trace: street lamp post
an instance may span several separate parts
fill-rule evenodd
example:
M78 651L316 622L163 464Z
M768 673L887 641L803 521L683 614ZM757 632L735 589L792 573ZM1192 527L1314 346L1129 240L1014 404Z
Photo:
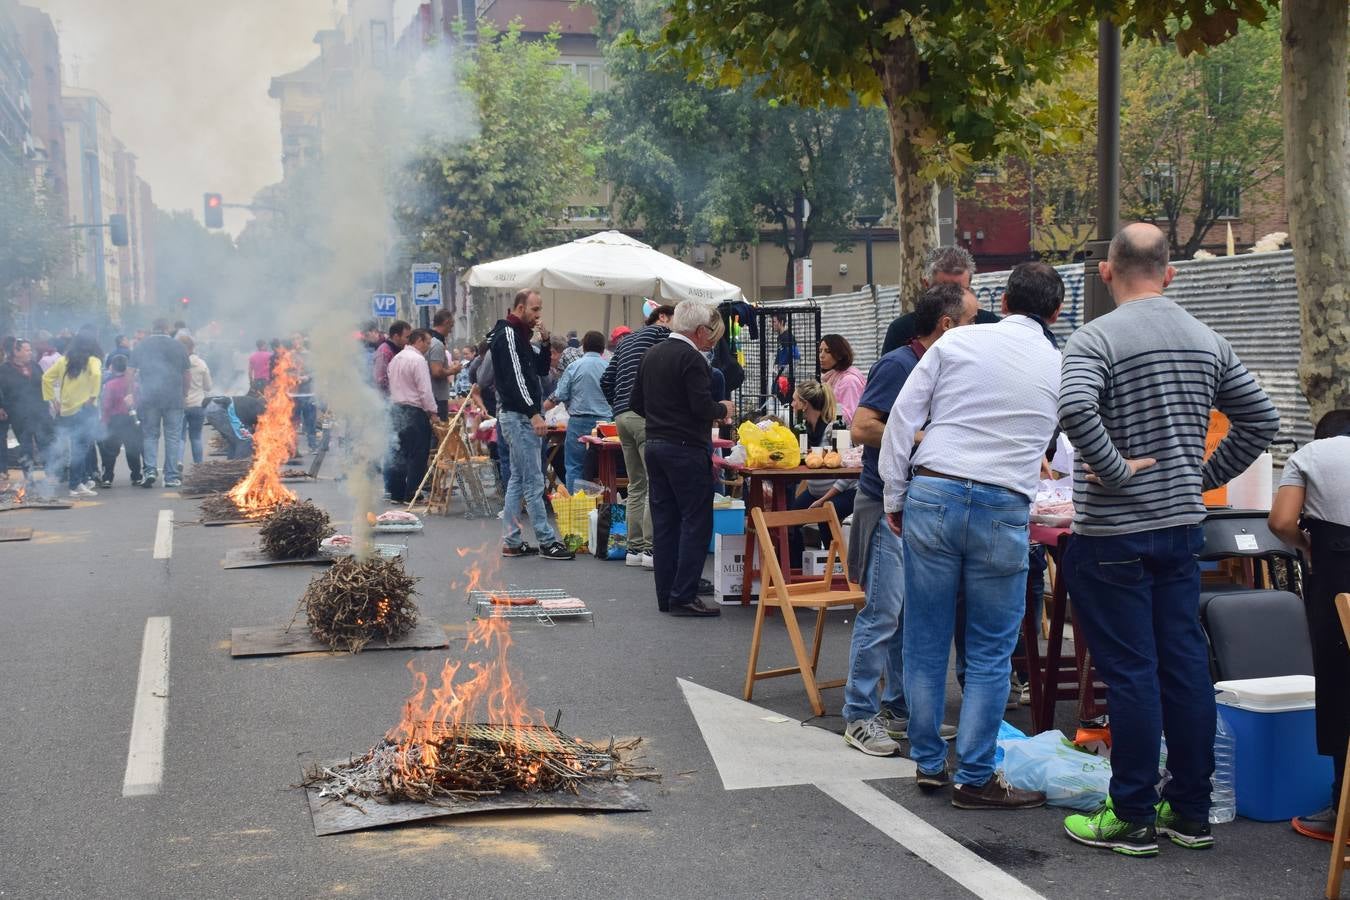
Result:
M878 214L857 215L857 221L865 230L865 263L867 284L872 298L874 319L879 325L873 329L874 351L879 354L880 314L877 290L874 279L873 256L873 229L882 217Z

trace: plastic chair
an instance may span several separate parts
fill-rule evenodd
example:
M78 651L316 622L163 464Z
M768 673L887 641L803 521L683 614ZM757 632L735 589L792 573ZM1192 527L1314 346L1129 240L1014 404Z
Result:
M815 715L825 714L819 689L843 686L845 680L817 682L816 675L826 613L831 608L849 605L860 611L865 601L865 593L848 577L846 545L834 506L827 503L820 508L766 513L759 507L752 508L751 515L762 561L761 568L762 586L757 608L744 690L744 700L751 700L755 681L800 673ZM771 529L803 525L810 523L828 524L831 540L822 576L818 579L789 583L780 567ZM766 608L780 608L797 665L766 670L757 670ZM809 608L817 611L812 647L809 656L795 615L798 608ZM834 589L836 561L842 565L846 589Z
M1301 554L1270 531L1265 510L1215 510L1203 522L1205 545L1198 558L1202 561L1241 560L1264 564L1267 571L1258 586L1238 585L1202 585L1199 601L1200 618L1210 645L1211 668L1216 681L1295 674L1312 674L1312 651L1303 599L1294 593L1263 586L1273 584L1273 562L1282 559L1295 566L1301 564Z
M1347 765L1347 772L1343 774L1341 790L1337 808L1336 826L1332 841L1330 865L1325 895L1328 898L1339 898L1343 872L1350 863L1350 854L1347 854L1346 842L1350 837L1350 765ZM1334 600L1343 630L1350 642L1350 593L1339 593ZM1346 750L1350 754L1350 745Z

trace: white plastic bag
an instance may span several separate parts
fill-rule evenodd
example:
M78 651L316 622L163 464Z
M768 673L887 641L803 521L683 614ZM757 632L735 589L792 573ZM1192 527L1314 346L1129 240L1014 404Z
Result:
M1020 789L1046 792L1048 804L1084 811L1096 811L1107 799L1111 774L1110 760L1074 748L1060 731L1054 729L1024 740L999 741L999 747L1004 750L1002 769L1009 784Z

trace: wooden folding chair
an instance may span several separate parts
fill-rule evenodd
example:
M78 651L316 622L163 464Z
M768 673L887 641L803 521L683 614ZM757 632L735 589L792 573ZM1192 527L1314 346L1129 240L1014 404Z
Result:
M1350 863L1350 857L1347 853L1346 841L1350 836L1350 776L1350 765L1347 765L1347 773L1342 773L1342 785L1337 810L1336 826L1332 841L1330 864L1325 896L1330 899L1339 897L1343 872ZM1350 593L1339 593L1334 600L1343 630L1350 641ZM1350 745L1346 751L1350 754Z
M744 691L744 699L751 700L754 684L758 680L800 673L815 715L824 715L824 708L819 689L842 686L845 681L817 682L816 675L826 613L832 607L853 606L856 612L862 608L866 597L861 588L848 577L846 547L836 512L832 504L826 503L821 508L767 513L757 506L750 511L760 552L762 586L757 608ZM813 523L828 526L831 539L823 575L817 580L789 583L781 569L773 539L773 529ZM766 613L768 607L780 607L797 666L756 670ZM809 656L796 618L796 608L814 608L817 613L812 647ZM843 563L846 589L833 589L835 561Z

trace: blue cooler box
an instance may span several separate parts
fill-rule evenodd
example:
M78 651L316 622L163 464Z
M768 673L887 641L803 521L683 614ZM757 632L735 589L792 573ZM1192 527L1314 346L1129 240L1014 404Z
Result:
M1330 794L1333 777L1331 759L1317 754L1315 728L1314 676L1293 675L1276 677L1226 681L1216 684L1218 709L1235 740L1235 786L1237 814L1257 821L1280 821L1326 808L1332 801Z
M708 552L713 553L716 548L716 536L720 534L727 535L745 535L745 524L746 516L744 500L733 499L730 506L722 507L715 505L713 511L713 531L708 547Z

